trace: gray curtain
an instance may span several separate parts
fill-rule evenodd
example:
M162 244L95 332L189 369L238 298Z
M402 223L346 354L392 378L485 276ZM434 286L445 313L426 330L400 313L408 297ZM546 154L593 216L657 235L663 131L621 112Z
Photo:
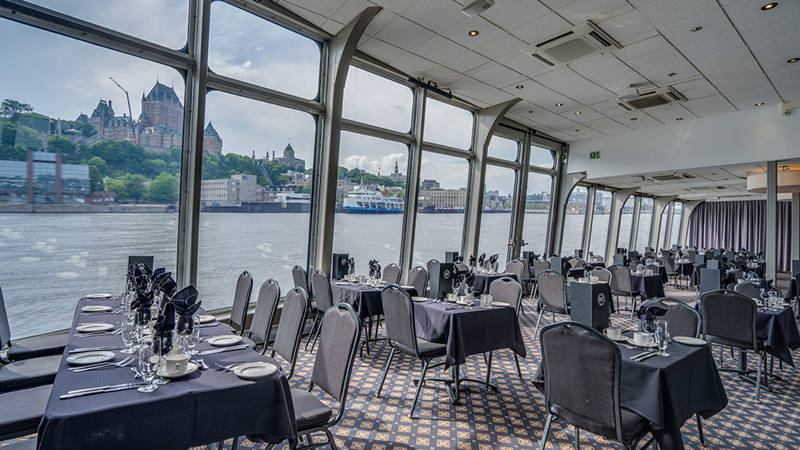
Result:
M756 253L764 251L766 238L766 200L754 200L752 201L706 202L696 207L689 219L689 227L688 244L702 248L731 248L736 249L743 248ZM781 271L789 271L791 256L790 226L791 214L791 202L778 202L777 216L777 234L778 238L777 261L777 268Z

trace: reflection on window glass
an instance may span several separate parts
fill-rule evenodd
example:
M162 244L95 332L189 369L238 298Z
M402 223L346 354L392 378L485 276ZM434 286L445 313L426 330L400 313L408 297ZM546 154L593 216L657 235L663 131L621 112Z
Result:
M650 247L649 239L652 221L653 211L653 198L642 197L641 201L639 221L639 225L637 230L636 249L638 252L643 253L646 247Z
M210 92L206 101L206 129L202 173L198 268L198 288L206 308L231 307L237 276L246 269L254 277L254 293L268 277L277 280L284 293L293 286L291 269L295 264L306 266L309 227L312 172L314 158L315 120L308 114L220 92ZM263 122L262 117L269 117L271 121Z
M209 68L216 73L284 92L305 98L313 98L317 96L319 79L321 53L317 43L308 38L223 2L213 2L210 17L209 48Z
M585 217L588 195L588 189L582 186L576 186L573 190L568 199L565 211L564 224L564 228L562 240L562 256L569 256L574 255L574 249L582 249L582 240Z
M511 161L516 161L517 159L519 145L517 141L494 135L491 139L488 148L488 156Z
M502 270L507 255L511 224L511 213L513 202L515 179L515 171L509 168L487 165L486 169L485 186L480 231L479 250L478 254L485 253L489 256L495 254L499 255L499 262Z
M554 168L554 154L552 150L535 146L531 146L531 152L530 163L532 166L546 168L550 169Z
M32 2L78 18L174 49L180 48L186 45L190 2L186 0L177 1L149 0L88 0L74 1L52 0L32 0Z
M429 259L445 260L445 252L461 252L464 215L467 200L468 162L464 159L427 152L423 152L422 157L414 249L413 265L425 265Z
M670 247L678 244L683 208L683 203L677 202L676 201L675 205L669 244Z
M0 41L14 45L0 45L0 56L10 70L0 70L0 137L0 204L7 205L34 203L38 212L0 213L0 281L13 334L19 338L69 327L78 298L90 292L122 292L129 255L154 255L156 265L175 272L178 185L181 156L183 80L173 69L5 20L0 20ZM107 77L111 76L134 95L131 103L132 123L123 92ZM54 209L68 206L72 212L53 214Z
M635 196L629 196L623 207L620 221L619 234L617 242L617 248L629 248L631 230L632 226L635 200Z
M473 117L471 112L442 102L431 98L426 98L426 105L424 131L424 140L428 142L436 143L460 149L467 150L471 148Z
M548 220L550 216L552 181L552 177L548 175L531 172L528 175L526 195L525 213L523 225L523 241L528 244L521 249L524 251L532 251L540 254L544 254L547 235Z
M337 210L334 229L334 253L347 253L355 258L356 274L368 275L368 261L376 258L383 268L390 263L399 264L405 194L406 172L408 160L408 147L403 144L348 132L342 132L337 193Z
M595 195L595 201L589 250L593 254L605 258L606 245L608 238L608 234L611 206L612 195L609 191L596 190Z
M410 88L359 68L351 66L348 73L344 94L343 111L343 117L389 129L404 132L409 132L411 125L411 114L413 99L413 94Z
M669 228L667 227L668 223L669 211L669 205L667 205L661 215L660 228L658 235L658 245L656 251L662 249L666 246L665 241Z

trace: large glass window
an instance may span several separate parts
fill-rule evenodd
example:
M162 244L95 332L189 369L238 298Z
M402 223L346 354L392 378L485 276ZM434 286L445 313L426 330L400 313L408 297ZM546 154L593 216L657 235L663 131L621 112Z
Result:
M306 98L315 98L318 92L321 53L319 45L315 41L224 2L218 1L212 3L210 18L209 45L209 68L216 73Z
M74 1L52 0L33 0L32 2L60 12L158 44L175 49L183 47L187 39L189 12L189 0L180 1L144 0L133 1L127 0L88 0Z
M505 138L496 135L492 135L488 148L488 156L511 161L517 161L519 145L517 141Z
M526 194L525 213L523 225L523 241L528 244L522 248L525 251L532 251L540 254L544 254L547 236L548 224L550 215L552 184L552 176L533 172L529 172L528 176Z
M488 256L499 253L501 268L507 254L511 224L511 212L513 203L515 180L515 171L509 168L487 165L486 169L485 184L481 221L479 246L480 250L478 253L484 253Z
M5 20L0 20L0 56L7 70L0 70L0 240L0 280L13 333L17 338L69 327L78 298L91 292L122 292L129 255L154 255L156 265L175 272L176 263L178 178L180 172L184 83L180 75L170 68ZM109 79L109 75L131 93L131 111L127 110L125 93ZM37 212L10 212L13 207L25 211L34 202ZM70 212L55 212L68 207Z
M629 196L624 205L621 214L618 239L617 244L617 248L629 248L631 230L632 226L635 200L635 196Z
M465 159L428 152L423 152L422 157L414 249L413 265L423 265L430 259L444 261L445 251L461 252L464 216L467 200L467 188L469 165Z
M605 258L605 253L608 236L612 194L609 191L595 190L595 201L592 222L589 251L595 255L599 255Z
M586 210L588 197L588 191L586 187L580 186L576 186L572 191L568 199L565 211L563 236L562 239L562 255L573 255L575 249L581 249Z
M531 150L530 163L532 166L546 168L550 169L554 168L554 153L552 150L535 146L531 146Z
M409 132L411 125L413 94L410 88L359 68L350 66L344 92L343 117L381 127L403 132Z
M313 117L305 113L220 92L209 92L206 102L206 127L202 174L198 269L198 288L206 308L231 307L237 276L244 270L251 272L256 287L269 278L275 278L284 292L293 286L291 269L295 264L306 265L309 228L312 172L314 158L315 124Z
M664 209L661 215L660 228L658 235L658 245L656 251L663 249L666 245L666 240L667 234L670 228L668 228L669 210L669 204Z
M426 98L426 105L424 131L424 140L430 142L467 150L471 148L473 117L471 112L448 104L431 98Z
M653 215L653 208L654 204L652 198L642 197L641 202L639 220L639 225L637 231L636 250L641 253L650 245L649 240L650 233Z
M392 262L399 264L405 194L406 170L408 159L408 147L404 144L348 132L342 132L339 165L337 196L337 211L335 219L333 248L335 253L346 253L355 258L356 274L367 275L369 260L376 259L383 267Z
M670 237L669 246L676 245L678 244L679 235L680 231L682 216L683 208L683 203L679 202L675 202L673 218L671 232Z

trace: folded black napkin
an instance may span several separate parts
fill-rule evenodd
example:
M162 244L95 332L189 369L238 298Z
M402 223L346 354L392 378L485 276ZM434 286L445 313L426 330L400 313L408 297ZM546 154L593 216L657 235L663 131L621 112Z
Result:
M484 253L482 253L478 258L478 264L479 266L483 266L484 263L486 258L486 254Z
M369 276L372 278L380 278L381 276L381 267L377 260L370 260L368 265L369 267Z
M169 273L167 273L166 276L161 277L155 284L157 289L164 294L164 298L168 300L172 298L175 294L177 287L176 283Z
M489 265L493 267L497 262L499 258L499 255L497 254L493 254L489 259Z
M141 289L137 288L135 297L131 303L131 308L136 310L145 309L149 309L151 306L154 298L154 294L152 290Z
M476 263L476 257L473 255L472 254L469 258L469 265L470 267L474 267Z
M158 317L154 328L156 332L161 333L174 330L175 326L175 304L171 302L166 302L163 306L160 313Z
M354 274L355 270L355 262L354 257L350 257L347 262L348 268L348 273L350 274Z
M194 286L190 285L176 293L172 296L170 301L174 306L176 313L180 315L193 314L196 312L199 307L201 302L197 301L198 292Z

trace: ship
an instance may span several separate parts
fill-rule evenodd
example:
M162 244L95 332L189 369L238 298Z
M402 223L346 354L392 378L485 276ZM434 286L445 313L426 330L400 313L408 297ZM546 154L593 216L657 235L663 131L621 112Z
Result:
M267 202L244 202L234 205L207 204L201 208L201 212L233 212L256 213L310 213L311 195L306 193L282 192L276 195L275 201Z
M389 197L385 196L378 191L367 191L357 187L353 190L346 193L341 211L345 213L360 214L403 214L404 200L400 197Z

